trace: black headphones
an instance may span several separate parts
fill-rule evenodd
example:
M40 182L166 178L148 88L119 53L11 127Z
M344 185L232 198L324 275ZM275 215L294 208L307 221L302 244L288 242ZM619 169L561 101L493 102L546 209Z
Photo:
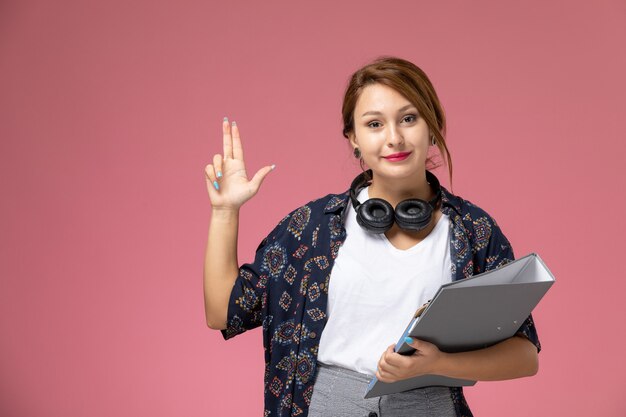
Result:
M356 197L360 190L369 185L372 177L372 170L370 169L355 177L350 188L350 199L355 210L358 224L369 232L380 234L385 232L391 228L394 222L403 230L418 231L427 227L430 222L434 210L441 197L441 189L439 181L434 174L426 170L426 179L435 192L435 197L427 202L420 199L406 199L397 204L395 210L389 202L380 198L371 198L360 204Z

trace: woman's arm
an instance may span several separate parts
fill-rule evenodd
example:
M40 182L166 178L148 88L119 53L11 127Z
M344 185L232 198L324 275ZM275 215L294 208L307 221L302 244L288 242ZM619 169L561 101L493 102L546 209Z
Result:
M441 361L438 365L436 371L443 375L455 378L478 380L504 380L535 375L538 370L538 355L536 346L523 336L514 336L490 347L474 351L455 353L443 353Z
M426 374L433 374L456 378L481 381L505 380L535 375L538 370L538 355L536 346L523 336L514 336L495 345L485 348L468 352L450 353L441 352L434 344L425 341L414 339L409 344L417 350L411 355L403 355L393 352L394 345L390 345L380 359L376 377L383 382L391 382Z
M226 117L222 123L223 139L223 155L219 154L214 155L213 162L205 167L206 185L212 208L204 266L204 290L205 312L207 325L214 329L226 329L229 299L239 270L237 256L237 239L240 207L257 193L264 178L275 166L267 166L259 169L252 179L248 180L244 160L243 149L238 127L233 121L232 129Z
M228 303L233 286L238 274L237 242L238 234L239 210L213 209L209 228L204 265L204 290L205 312L207 325L213 329L226 329Z

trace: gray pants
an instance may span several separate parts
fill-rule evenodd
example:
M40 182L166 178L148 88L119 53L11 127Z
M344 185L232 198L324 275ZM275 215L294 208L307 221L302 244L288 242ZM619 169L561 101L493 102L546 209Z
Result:
M318 372L315 382L308 417L423 417L427 416L440 417L456 417L450 389L446 387L426 387L399 393L366 399L363 398L371 376L347 369L318 362Z

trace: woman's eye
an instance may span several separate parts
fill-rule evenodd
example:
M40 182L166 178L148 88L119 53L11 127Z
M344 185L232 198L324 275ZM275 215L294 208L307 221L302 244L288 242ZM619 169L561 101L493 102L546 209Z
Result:
M380 123L376 121L373 121L368 124L369 127L375 128L380 127Z
M416 120L416 116L414 115L409 115L405 116L403 120L410 122L412 122Z

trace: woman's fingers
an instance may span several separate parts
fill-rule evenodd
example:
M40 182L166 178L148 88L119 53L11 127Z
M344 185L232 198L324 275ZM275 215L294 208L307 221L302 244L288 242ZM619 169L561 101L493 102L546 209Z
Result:
M394 370L397 365L394 359L394 346L393 344L389 346L381 356L378 362L378 369L383 375L388 377L393 374Z
M381 356L379 359L378 364L378 369L382 371L386 368L386 355L387 349Z
M232 123L232 146L233 158L238 159L243 161L244 156L243 155L243 149L239 133L239 128L234 120Z
M241 161L241 166L238 170L243 172L245 177L245 167L243 167L243 162L244 154L240 136L239 128L234 120L230 125L227 117L224 117L223 124L223 145L224 151L223 156L219 154L214 155L213 160L213 166L216 177L214 180L220 180L223 176L225 167L226 169L232 163L225 160L230 159ZM274 169L274 164L260 169L250 181L255 190L259 188L265 177L270 171ZM240 165L235 164L235 167L239 167Z
M216 190L219 190L219 185L216 180L216 176L215 171L213 165L209 164L205 167L205 176L207 180L211 183Z
M233 149L230 124L227 117L224 117L223 123L222 128L223 126L223 147L224 159L233 158Z
M259 189L261 184L265 178L269 173L271 171L275 168L275 165L270 165L272 166L267 166L262 168L258 170L250 181L252 184L254 188L255 192Z
M216 179L219 180L223 175L223 162L222 155L220 154L215 154L213 160L213 165L216 176Z
M227 158L242 160L243 162L243 149L240 138L239 129L235 121L232 122L232 127L226 116L223 121L224 153L224 159L229 159Z

